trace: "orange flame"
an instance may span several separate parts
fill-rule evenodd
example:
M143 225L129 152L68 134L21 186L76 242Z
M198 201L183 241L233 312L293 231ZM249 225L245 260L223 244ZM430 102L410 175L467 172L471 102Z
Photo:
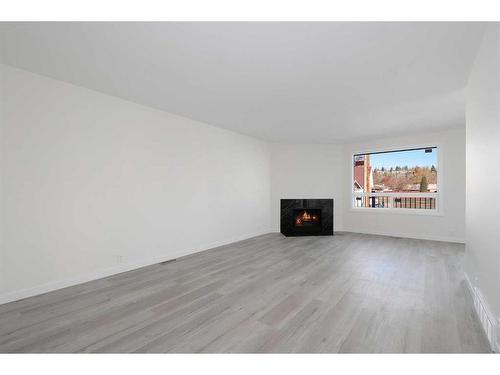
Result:
M305 210L300 214L300 215L296 217L295 222L295 224L300 226L304 222L314 222L318 221L318 217L315 215L311 215L310 213Z

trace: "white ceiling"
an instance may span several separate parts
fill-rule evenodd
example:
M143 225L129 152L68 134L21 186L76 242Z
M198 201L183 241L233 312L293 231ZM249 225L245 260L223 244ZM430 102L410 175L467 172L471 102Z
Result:
M333 23L4 23L0 25L2 47L1 58L4 63L211 124L271 141L294 142L339 142L387 136L432 129L464 126L464 88L485 25L478 23Z

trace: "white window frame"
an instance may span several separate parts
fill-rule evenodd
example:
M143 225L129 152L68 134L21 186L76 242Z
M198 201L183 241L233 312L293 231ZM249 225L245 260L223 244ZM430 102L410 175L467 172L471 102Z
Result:
M351 173L350 186L351 197L349 206L351 212L365 213L406 214L432 216L444 216L443 193L444 182L443 159L443 146L438 143L428 143L424 144L410 145L379 148L371 148L367 150L362 150L350 153L350 169ZM437 193L355 193L353 188L354 176L354 167L353 163L355 155L388 152L406 151L413 149L419 149L436 148L438 152L437 165L437 176L438 186ZM413 197L436 197L436 209L423 209L397 208L391 207L387 208L355 207L355 197L364 196L377 196L404 197L405 195Z

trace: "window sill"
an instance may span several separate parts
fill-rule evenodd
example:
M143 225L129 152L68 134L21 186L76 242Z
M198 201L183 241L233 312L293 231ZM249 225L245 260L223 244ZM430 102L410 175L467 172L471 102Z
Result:
M402 209L395 208L397 209L391 208L350 208L350 212L361 213L373 213L392 214L415 215L432 216L436 216L440 217L444 216L444 212L437 210L415 209L408 209L400 208Z

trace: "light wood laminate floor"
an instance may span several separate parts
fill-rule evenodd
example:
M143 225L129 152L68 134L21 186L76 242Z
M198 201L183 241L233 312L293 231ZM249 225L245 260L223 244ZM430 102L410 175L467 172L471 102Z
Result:
M489 347L475 314L461 268L464 246L459 244L347 233L330 237L286 238L279 234L269 234L185 257L173 262L155 265L0 306L0 352L251 352L342 352L346 353L415 352L489 352Z

